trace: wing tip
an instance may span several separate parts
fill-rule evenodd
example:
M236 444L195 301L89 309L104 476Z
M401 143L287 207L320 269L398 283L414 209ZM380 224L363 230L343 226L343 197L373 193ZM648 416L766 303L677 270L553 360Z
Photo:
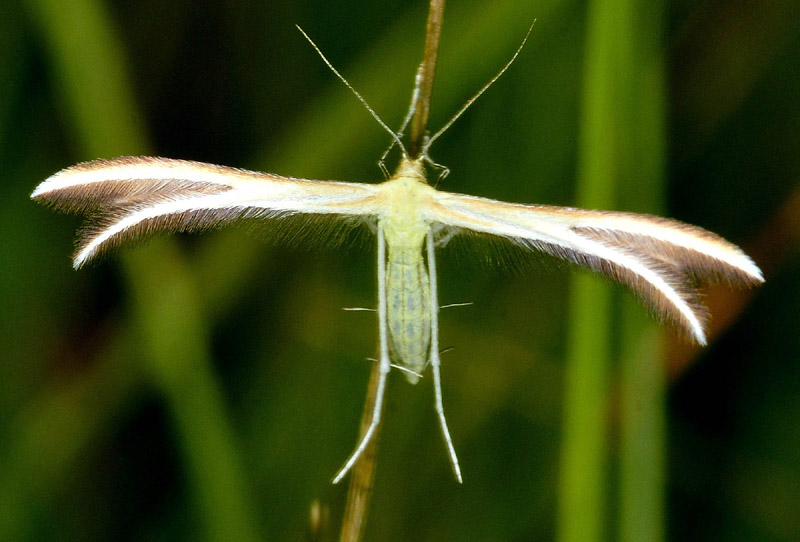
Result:
M707 336L703 328L691 328L691 336L694 341L701 347L705 347L708 343Z
M754 261L749 257L745 255L746 260L745 264L741 269L754 281L752 282L756 285L765 283L765 279L762 271Z
M70 176L79 165L65 168L51 175L38 185L31 194L30 198L35 201L42 203L52 203L52 197L57 196L59 191L72 185L64 179Z
M78 270L82 268L98 254L98 247L94 245L94 240L92 239L80 246L73 255L73 269Z
M47 203L47 199L46 195L54 190L51 186L52 186L54 177L57 175L53 175L42 182L38 185L30 195L30 199L42 203Z

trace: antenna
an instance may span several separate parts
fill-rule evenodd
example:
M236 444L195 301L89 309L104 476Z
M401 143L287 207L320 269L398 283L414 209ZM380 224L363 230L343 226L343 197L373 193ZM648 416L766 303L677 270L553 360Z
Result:
M341 80L362 104L386 132L390 134L394 142L399 146L402 151L404 156L407 156L407 152L398 135L393 132L388 126L370 106L362 96L336 69L314 42L298 24L296 27L319 55L332 72Z
M423 74L423 64L420 65L415 76L415 84L409 109L401 124L399 129L396 133L398 139L402 139L405 130L409 124L414 114L416 113L417 105L419 101L421 85L421 81ZM380 157L379 162L384 173L388 179L388 175L383 165L386 158L396 144L394 139L389 146Z
M427 156L428 151L433 142L445 132L461 115L490 87L501 77L517 58L525 45L534 27L536 20L534 20L528 30L524 38L511 58L500 71L473 96L468 100L462 106L444 126L426 141L422 149L421 156Z

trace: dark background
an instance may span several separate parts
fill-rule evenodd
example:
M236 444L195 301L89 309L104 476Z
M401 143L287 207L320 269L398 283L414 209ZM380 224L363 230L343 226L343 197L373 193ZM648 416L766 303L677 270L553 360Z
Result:
M341 312L341 307L375 305L374 247L369 234L331 249L305 243L267 244L239 229L155 240L75 273L68 260L79 218L53 213L29 200L30 191L49 174L78 161L127 154L150 154L191 159L302 177L373 182L382 179L376 161L390 140L325 66L293 26L299 23L391 127L403 117L424 38L425 2L233 1L11 1L0 6L0 481L0 540L304 539L313 500L330 509L331 533L337 530L346 488L328 483L354 445L376 334L372 314ZM657 196L666 215L711 229L747 249L768 276L728 330L699 354L681 358L674 350L661 362L668 387L665 402L665 531L643 539L796 540L800 537L800 260L797 248L800 168L800 4L793 2L716 1L662 4L666 87L664 187ZM445 408L466 481L461 488L453 480L434 414L429 377L413 388L397 377L390 381L368 537L375 540L528 540L555 537L570 272L557 267L485 265L486 251L445 251L439 262L441 303L474 302L441 313L441 345L456 347L443 357ZM536 2L451 0L445 20L431 125L437 128L508 59L534 17L537 26L516 64L432 149L433 159L451 168L444 189L510 201L575 205L587 5L566 0ZM609 495L616 493L616 389L612 376L608 409L611 449ZM610 539L621 510L608 509ZM635 192L626 209L639 211Z

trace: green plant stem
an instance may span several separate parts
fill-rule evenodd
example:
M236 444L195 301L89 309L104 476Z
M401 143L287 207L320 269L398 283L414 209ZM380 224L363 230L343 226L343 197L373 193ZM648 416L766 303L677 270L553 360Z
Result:
M666 387L664 360L664 336L658 324L646 316L634 299L625 298L622 308L622 321L620 358L620 463L619 474L618 539L624 542L658 541L664 539ZM633 0L629 36L625 50L629 65L625 82L629 97L625 102L631 128L626 146L628 170L620 179L620 203L622 208L659 214L664 212L663 198L666 155L666 107L662 29L663 6L661 2L643 2Z
M630 299L624 300L621 320L615 314L611 290L593 277L576 276L571 297L571 318L565 377L564 421L559 502L558 539L564 541L605 540L611 532L607 522L614 507L614 485L608 474L609 466L612 360L620 359L622 399L621 422L622 438L619 490L620 537L624 540L659 540L663 534L663 458L663 379L661 375L659 336ZM663 99L657 9L643 5L638 12L636 0L613 2L591 1L588 12L578 177L577 202L580 207L645 211L657 211L663 167ZM619 344L612 339L619 328ZM642 23L647 15L649 24Z
M558 512L558 533L560 541L585 541L602 540L605 532L604 522L607 506L608 480L607 389L610 358L611 294L607 285L598 283L594 277L578 276L573 281L570 303L569 345L566 360L563 425Z
M611 291L608 285L599 283L595 277L580 275L574 277L570 303L570 319L566 362L558 521L558 539L565 542L588 542L605 539L606 531L605 520L608 508L608 382L612 356L611 331L612 314ZM590 2L588 15L578 173L577 206L592 208L613 208L616 170L613 83L611 70L614 33L620 30L615 25L614 8L600 1Z
M125 255L125 270L131 290L134 320L138 326L141 340L141 352L168 406L185 461L187 472L208 540L259 540L236 441L225 411L223 397L212 368L207 336L197 295L197 287L189 270L176 251L164 240L154 242L149 255L129 253ZM159 283L141 278L152 275L154 255L158 264Z

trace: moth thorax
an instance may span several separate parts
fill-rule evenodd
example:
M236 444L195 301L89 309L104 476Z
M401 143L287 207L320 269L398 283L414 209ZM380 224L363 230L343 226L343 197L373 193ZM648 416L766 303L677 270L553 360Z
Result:
M387 316L391 348L395 364L409 370L403 372L410 383L415 384L427 364L431 330L430 297L430 285L426 266L420 249L400 249L389 246L387 268L386 288L387 298Z
M393 178L398 178L402 177L407 178L412 178L423 183L427 184L424 168L422 161L418 159L403 158L393 176Z

